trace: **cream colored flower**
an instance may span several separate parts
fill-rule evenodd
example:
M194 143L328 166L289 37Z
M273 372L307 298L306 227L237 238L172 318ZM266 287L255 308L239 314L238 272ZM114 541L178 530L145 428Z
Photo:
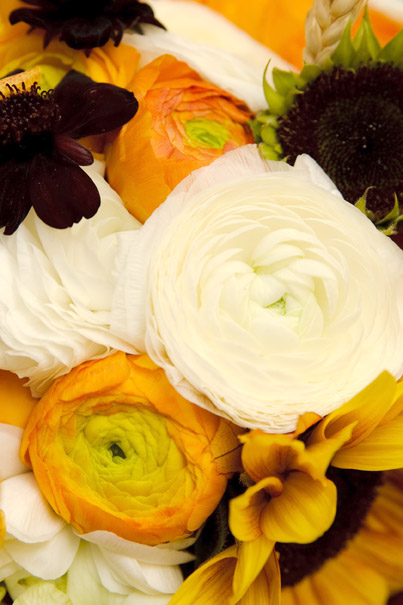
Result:
M55 377L65 373L83 361L108 354L114 348L130 352L136 352L125 339L116 337L110 332L110 313L114 288L114 276L113 269L118 246L118 234L138 228L139 224L126 210L119 198L93 166L88 171L101 193L101 208L91 220L84 219L70 229L56 230L42 223L32 211L16 233L10 236L0 235L0 279L2 284L0 298L0 368L14 372L20 377L28 377L34 396L40 396Z
M230 153L185 179L132 238L121 268L112 323L113 329L130 339L136 348L144 347L157 364L164 368L173 386L187 398L242 425L277 432L293 431L299 414L313 411L324 417L372 382L384 368L399 379L403 371L403 252L373 226L359 210L345 202L321 169L308 156L300 156L294 168L283 163L262 160L255 146L247 146Z

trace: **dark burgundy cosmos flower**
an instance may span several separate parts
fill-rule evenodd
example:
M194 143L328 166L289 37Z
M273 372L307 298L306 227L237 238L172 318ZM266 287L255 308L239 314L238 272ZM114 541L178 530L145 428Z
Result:
M82 74L70 71L53 91L40 91L36 82L28 89L7 84L10 94L6 95L0 92L0 228L6 227L4 233L9 236L16 230L32 207L41 220L51 227L60 228L69 227L83 218L90 218L98 211L100 198L97 188L91 179L80 167L90 165L93 161L92 154L75 140L81 137L105 133L121 126L134 116L138 107L137 101L132 93L111 84L96 83Z
M31 29L40 28L46 31L44 42L45 47L54 36L60 36L60 40L65 42L69 46L74 49L89 51L93 48L105 45L108 40L112 39L116 46L120 43L125 29L131 28L141 33L141 24L151 24L165 28L155 17L151 7L137 0L22 0L27 4L32 5L36 8L23 7L12 11L9 17L11 25L22 21L30 25Z

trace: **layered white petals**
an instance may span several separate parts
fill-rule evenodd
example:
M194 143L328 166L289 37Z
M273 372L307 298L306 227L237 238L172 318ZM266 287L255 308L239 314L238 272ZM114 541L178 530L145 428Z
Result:
M104 530L100 530L80 535L82 539L98 546L103 550L121 555L147 563L161 565L177 565L189 562L195 558L183 549L189 548L194 542L196 538L193 537L162 544L157 546L151 546L137 543L126 540L115 534Z
M152 595L154 594L169 593L173 594L180 586L183 580L183 576L178 566L151 564L142 562L132 558L103 550L93 546L93 556L96 568L103 584L109 591L120 594L130 594L134 588L143 593Z
M54 513L42 495L32 472L28 472L9 478L1 483L0 498L0 508L5 514L7 534L25 543L34 543L43 542L51 539L65 527L65 522Z
M69 371L73 367L88 359L105 355L115 348L129 352L135 352L124 338L118 338L110 332L110 310L114 287L114 275L113 270L117 249L119 233L138 228L139 224L126 210L118 196L98 173L95 166L86 170L98 187L101 197L101 207L93 218L82 220L69 229L60 230L49 227L42 222L32 210L17 231L11 236L0 235L0 278L2 285L0 301L0 368L11 371L22 377L28 377L33 394L38 397L44 392L54 378Z
M118 284L117 292L126 309L118 305L115 329L128 335L138 348L144 346L154 361L164 369L175 388L187 398L246 427L258 427L275 432L286 432L294 429L299 415L309 411L324 415L335 409L365 387L385 368L399 379L403 371L403 252L385 236L356 208L344 201L318 166L308 158L300 158L295 167L262 161L255 146L247 146L228 154L184 180L133 237Z
M168 32L154 26L142 26L147 35L128 33L124 35L123 42L136 48L141 53L140 68L162 54L171 54L194 69L206 80L213 83L242 100L255 112L268 106L264 97L262 84L264 69L270 60L270 68L292 69L292 67L272 51L259 43L213 10L195 3L163 1L151 3L156 15L167 27ZM270 83L270 70L267 78Z
M5 540L4 548L16 563L33 575L45 580L52 580L60 577L66 573L70 567L76 554L80 541L73 533L70 526L66 526L49 540L35 543L27 543L14 539Z
M12 425L4 424L0 424L0 480L4 481L6 479L29 471L29 468L23 464L19 457L19 450L23 433L23 429Z

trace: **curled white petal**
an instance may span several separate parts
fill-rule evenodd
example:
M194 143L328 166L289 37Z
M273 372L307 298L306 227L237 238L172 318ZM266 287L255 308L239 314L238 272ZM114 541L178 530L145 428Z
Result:
M28 472L7 479L1 483L0 498L0 508L4 513L5 517L7 534L25 543L34 543L48 541L64 528L65 522L53 512L41 493L32 472Z
M23 429L12 425L4 424L0 424L0 479L3 481L8 478L29 471L29 468L19 459L19 451L21 443L21 439L23 434Z
M266 107L262 84L264 69L270 60L270 68L291 69L290 65L269 49L256 41L222 16L207 7L195 3L163 1L151 3L155 14L166 26L168 31L152 26L145 26L146 35L126 33L122 42L135 47L141 53L140 68L162 54L172 54L179 60L184 61L204 78L244 101L254 112ZM270 83L270 69L267 75Z
M54 378L69 371L73 367L88 359L103 356L115 348L129 352L135 352L132 346L123 338L117 338L110 330L110 310L114 287L114 264L118 246L118 234L127 231L138 228L139 224L126 210L118 196L100 175L96 166L86 169L100 191L101 207L93 218L82 220L69 229L59 230L46 226L32 211L12 236L0 235L0 276L2 287L0 298L0 368L14 372L20 377L28 377L33 394L40 397Z
M138 347L142 344L157 364L163 367L175 388L190 400L247 427L257 427L276 432L286 432L294 429L299 415L309 411L324 415L335 409L365 387L385 369L399 379L403 371L403 252L354 207L343 200L312 160L303 157L294 167L262 161L255 146L247 146L227 154L211 165L194 173L180 184L134 236L118 284L128 305L125 321L120 307L118 330L129 334Z
M35 543L25 543L16 539L6 541L4 547L7 552L14 561L33 575L42 579L47 580L55 579L63 575L70 567L75 557L80 541L72 532L70 526L66 526L49 540Z

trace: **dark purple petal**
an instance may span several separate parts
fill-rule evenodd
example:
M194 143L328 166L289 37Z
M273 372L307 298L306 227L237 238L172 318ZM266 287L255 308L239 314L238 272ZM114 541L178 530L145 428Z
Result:
M42 154L36 155L32 162L31 175L29 188L32 205L40 219L48 225L55 228L67 228L78 222L83 218L91 218L98 210L100 203L100 196L97 188L89 176L75 164L62 156L54 153L52 157Z
M60 40L65 41L68 46L77 50L87 49L104 46L108 41L110 37L112 29L111 20L99 15L94 21L78 18L74 19L70 19L62 26L61 31Z
M20 8L11 12L9 16L9 22L13 25L19 22L24 22L28 24L33 28L45 28L46 14L41 10L35 10L28 8Z
M30 167L29 163L19 163L12 160L8 162L0 165L0 228L5 227L4 235L11 235L18 227L22 223L29 211L31 206L29 195L29 177Z
M57 151L70 159L80 166L87 166L92 164L94 160L91 152L69 136L61 135L56 135L54 139L54 146Z
M123 125L134 116L138 108L138 102L132 93L122 88L107 83L97 83L80 73L71 70L63 79L55 89L54 98L60 109L61 118L55 129L55 133L68 135L74 138L79 138L108 132Z

